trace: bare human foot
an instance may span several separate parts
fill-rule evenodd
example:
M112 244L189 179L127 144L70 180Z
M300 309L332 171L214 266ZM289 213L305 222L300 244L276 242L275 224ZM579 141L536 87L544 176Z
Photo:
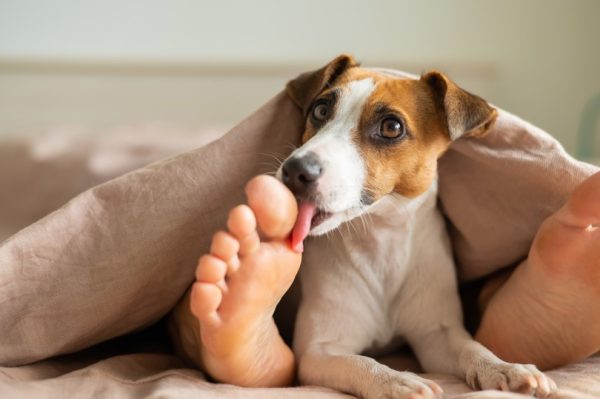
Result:
M291 249L288 238L297 216L297 205L293 196L286 187L274 178L267 176L258 176L250 181L246 187L248 205L241 205L231 210L227 223L228 231L219 231L214 235L210 252L200 258L190 300L191 311L199 323L200 337L200 360L205 371L218 381L244 386L284 386L292 384L295 366L293 353L280 336L272 316L276 306L290 286L298 271L302 255ZM264 237L262 242L257 232L257 222Z
M533 363L542 369L549 369L585 358L600 350L600 238L600 173L596 173L577 188L564 206L541 225L534 240L528 259L516 268L503 285L501 281L491 282L489 291L494 291L493 284L498 287L496 292L491 294L488 304L484 311L481 324L475 338L505 360L520 363Z

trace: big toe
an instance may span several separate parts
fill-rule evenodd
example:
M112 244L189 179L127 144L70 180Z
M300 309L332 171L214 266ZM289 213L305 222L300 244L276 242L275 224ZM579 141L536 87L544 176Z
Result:
M559 212L560 218L567 224L578 227L597 226L600 224L600 171L590 177L575 189L566 205Z
M258 224L261 230L267 237L275 239L283 239L287 237L293 228L298 213L297 203L293 195L280 181L273 177L266 175L261 175L250 180L246 187L246 193L249 205L254 212Z

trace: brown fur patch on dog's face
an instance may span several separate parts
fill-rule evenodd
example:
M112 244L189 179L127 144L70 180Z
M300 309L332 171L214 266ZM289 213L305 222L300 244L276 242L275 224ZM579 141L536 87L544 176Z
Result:
M340 93L349 82L370 78L376 83L376 88L363 110L358 128L352 134L352 138L356 144L364 160L367 174L364 190L371 201L375 201L384 195L395 192L410 198L415 197L427 190L436 175L437 160L449 145L450 141L445 125L445 119L436 108L428 85L420 80L399 79L388 77L360 68L353 68L346 71L333 86L328 88L318 95L315 102L325 99L335 102L336 93ZM388 140L378 136L382 121L390 117L396 118L404 124L406 131L405 136L397 140ZM317 125L308 116L306 127L302 137L302 143L306 142L317 133L321 126Z
M388 193L395 192L409 198L415 197L427 190L436 176L437 160L448 147L451 142L445 128L445 121L432 100L427 86L422 81L385 78L380 80L362 115L359 129L354 136L365 162L368 177L365 182L365 191L375 200ZM388 118L397 119L404 127L403 137L396 139L386 139L379 136L380 125Z

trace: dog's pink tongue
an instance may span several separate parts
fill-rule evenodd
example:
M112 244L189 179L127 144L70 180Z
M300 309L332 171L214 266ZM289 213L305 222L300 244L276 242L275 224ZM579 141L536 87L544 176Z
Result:
M311 203L300 202L298 208L298 215L291 234L291 245L293 250L297 252L303 252L303 242L310 230L312 220L316 212L316 206Z

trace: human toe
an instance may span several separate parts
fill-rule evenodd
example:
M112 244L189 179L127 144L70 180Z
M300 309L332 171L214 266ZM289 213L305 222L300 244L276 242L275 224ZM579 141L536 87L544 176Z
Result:
M201 282L216 283L224 278L227 270L227 264L221 259L211 255L203 255L200 259L196 271L196 280Z
M600 225L600 171L587 179L579 186L575 190L572 194L567 203L558 213L559 218L566 224L576 227L585 228L589 226L596 226Z
M190 308L193 314L197 317L200 322L210 322L215 321L218 317L216 311L220 304L222 299L222 290L212 283L197 282L193 284L190 304Z
M261 175L250 180L246 187L246 193L249 205L253 210L260 228L267 237L275 239L283 239L288 236L294 225L297 215L297 203L293 195L280 181L273 177L265 175Z
M240 256L245 256L258 250L260 242L256 228L256 219L253 211L248 205L240 205L231 210L228 218L227 225L229 230L239 242L239 252Z

